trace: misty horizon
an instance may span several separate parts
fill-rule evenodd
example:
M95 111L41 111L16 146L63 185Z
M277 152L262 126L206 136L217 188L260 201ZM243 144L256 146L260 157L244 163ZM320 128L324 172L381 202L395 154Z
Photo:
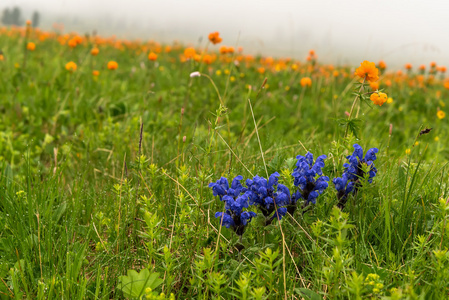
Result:
M41 29L50 30L53 23L57 22L65 24L65 32L77 31L81 34L97 31L99 35L133 39L151 39L164 43L170 43L175 40L188 44L197 45L200 39L206 40L208 32L219 31L223 39L223 44L229 46L242 46L247 54L260 54L265 56L288 57L304 60L309 50L313 49L317 52L319 61L326 63L355 65L364 60L377 61L384 60L389 67L399 68L410 61L415 67L435 61L440 65L449 65L449 41L443 37L449 25L444 13L449 10L449 3L438 1L433 2L433 6L415 1L409 1L405 7L405 1L380 1L376 3L355 1L316 1L311 3L304 1L227 1L225 5L215 2L201 0L183 1L176 0L156 1L130 0L125 5L120 1L88 0L70 1L46 0L42 1L24 0L7 0L2 3L1 10L17 6L22 9L22 19L29 18L34 10L39 11L41 18ZM218 46L210 49L217 50Z

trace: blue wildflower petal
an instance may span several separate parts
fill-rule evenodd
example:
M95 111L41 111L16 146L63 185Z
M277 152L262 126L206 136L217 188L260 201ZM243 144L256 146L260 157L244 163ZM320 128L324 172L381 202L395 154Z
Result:
M272 185L277 185L278 183L278 178L280 175L278 172L274 172L276 173L271 174L268 181L268 188L272 188L274 186Z
M374 154L378 153L379 150L376 148L372 148L368 150L365 156L365 160L368 161L372 161L376 160L376 155Z

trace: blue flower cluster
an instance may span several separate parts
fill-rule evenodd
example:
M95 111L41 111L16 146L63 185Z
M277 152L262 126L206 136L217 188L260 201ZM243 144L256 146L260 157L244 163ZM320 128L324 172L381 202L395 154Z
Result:
M352 192L356 194L359 184L360 186L360 179L365 177L365 173L363 165L369 166L368 175L369 175L368 182L372 183L373 178L376 176L377 170L374 165L374 161L376 160L376 153L378 153L378 148L373 148L369 149L363 158L363 150L361 146L357 144L353 144L354 150L352 155L346 156L349 162L343 165L345 169L341 177L334 178L333 182L337 191L337 197L340 202L336 205L341 209L343 209L346 203L348 195Z
M247 179L246 182L248 189L251 193L250 200L250 204L253 205L258 206L265 218L268 219L273 212L275 212L271 218L271 220L275 218L280 219L287 213L287 209L283 207L290 203L290 191L286 186L278 183L279 172L272 173L267 181L265 178L256 175L253 179Z
M323 160L327 158L325 154L320 156L314 162L312 153L308 152L305 157L298 154L296 166L292 175L294 178L294 185L299 188L295 193L291 204L289 207L289 213L293 214L296 209L298 199L304 199L303 209L311 203L316 204L316 199L328 186L329 177L323 176L322 169L325 165Z
M247 211L250 205L258 207L265 218L265 225L270 224L274 218L279 220L289 212L292 216L297 209L299 200L302 199L302 210L311 204L316 204L317 198L328 186L329 176L324 176L322 170L325 166L326 155L320 155L314 162L313 154L309 152L304 156L298 155L296 166L292 174L294 181L295 190L292 195L288 187L278 182L279 173L275 172L269 176L268 180L257 175L251 179L246 180L246 188L242 184L243 176L234 177L230 187L227 179L223 177L213 183L209 184L213 191L213 196L218 196L220 200L225 202L225 208L223 212L216 212L215 217L221 219L221 224L233 230L239 237L243 234L247 225L257 214L252 211ZM363 148L355 143L353 155L347 156L349 163L344 164L344 173L339 177L332 180L337 191L338 207L343 209L349 193L356 192L360 182L360 178L364 177L367 169L364 165L368 166L369 180L370 184L377 172L373 162L376 158L377 148L369 149L363 158Z
M243 211L243 208L248 208L249 204L249 200L252 195L252 192L248 191L247 188L243 187L240 181L244 178L239 175L233 179L230 188L227 178L221 177L217 182L209 184L213 191L213 196L219 196L220 200L225 202L225 212L217 212L215 215L216 218L221 218L221 224L233 230L236 234L241 236L244 232L246 226L256 214L250 211Z

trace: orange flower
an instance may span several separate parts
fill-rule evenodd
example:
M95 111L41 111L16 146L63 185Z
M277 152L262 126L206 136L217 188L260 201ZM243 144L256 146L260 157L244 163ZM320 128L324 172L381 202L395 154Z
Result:
M312 49L313 50L309 50L309 54L312 58L315 54L315 51Z
M444 87L449 90L449 80L446 80L444 83Z
M227 53L232 53L230 54L234 53L235 49L234 51L234 47L228 47L227 49Z
M27 20L26 23L27 26L31 26L31 24L32 24L30 20Z
M77 70L77 66L75 62L71 61L69 62L65 65L65 69L68 71L73 72Z
M93 49L92 47L91 54L91 55L95 56L98 55L99 51L100 50L96 47L94 47Z
M263 74L265 73L265 68L263 67L259 67L257 70L258 73Z
M309 86L309 88L312 84L312 82L311 78L307 77L303 77L302 79L301 77L300 84L303 87Z
M407 70L411 70L412 69L412 65L409 63L408 62L405 66L405 67Z
M193 47L189 47L184 50L184 56L188 59L190 59L194 57L196 53L195 49Z
M207 64L211 64L213 60L213 57L211 55L207 54L205 56L204 54L203 61L203 62Z
M440 110L438 110L437 115L438 118L441 119L445 118L445 114L446 115L444 111Z
M226 54L227 52L227 47L225 46L221 46L219 50L220 54Z
M158 56L158 55L153 52L150 52L148 56L148 59L151 61L156 61Z
M78 44L77 44L76 40L72 39L71 38L68 42L68 44L71 48L75 48Z
M164 49L165 53L170 53L172 49L171 46L167 45L167 47L166 45Z
M426 67L423 63L422 65L419 66L419 70L422 71L424 71Z
M447 69L445 66L439 66L437 69L439 72L444 73L448 70Z
M371 82L370 85L371 89L374 91L379 89L379 83L377 82Z
M114 70L118 68L118 63L114 61L109 61L107 65L107 68L110 70Z
M387 67L386 63L382 60L380 61L379 61L378 65L380 70L385 70Z
M92 75L96 77L97 76L99 76L100 72L98 70L94 70L92 73Z
M431 62L430 64L431 68L435 68L436 66L436 62Z
M27 46L27 50L32 51L34 51L36 46L35 47L35 43L31 42L28 42Z
M219 32L212 32L214 33L210 33L208 37L209 41L213 43L215 46L215 44L219 44L222 40L223 39L219 36Z
M382 106L387 100L388 99L387 94L380 92L379 93L375 93L371 94L370 99L375 105L377 105Z
M378 70L373 62L370 62L365 60L361 63L360 67L356 69L355 75L359 76L362 79L366 80L370 82L374 82L378 80L379 78L378 74Z

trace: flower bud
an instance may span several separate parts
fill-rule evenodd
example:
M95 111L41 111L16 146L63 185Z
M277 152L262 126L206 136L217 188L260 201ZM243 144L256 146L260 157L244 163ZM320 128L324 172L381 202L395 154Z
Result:
M201 73L197 71L193 72L190 74L191 79L192 78L195 77L200 77L201 75Z

